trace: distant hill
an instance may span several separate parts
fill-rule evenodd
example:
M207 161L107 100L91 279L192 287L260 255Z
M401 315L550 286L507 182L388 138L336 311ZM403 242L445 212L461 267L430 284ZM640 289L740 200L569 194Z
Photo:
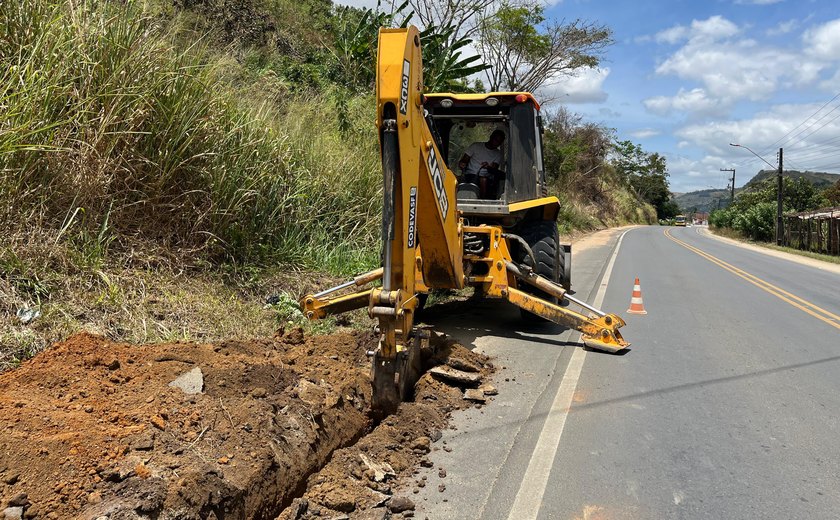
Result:
M709 212L720 207L724 207L728 206L730 199L730 191L723 189L707 189L679 194L673 193L673 199L683 212L689 212L693 210L700 212ZM742 189L735 189L737 194Z
M685 193L672 193L673 199L684 213L693 210L703 212L709 212L719 207L723 208L728 206L731 194L727 189L708 189ZM820 172L785 170L782 175L795 179L805 178L819 189L823 189L840 181L840 174ZM777 171L773 170L761 170L741 188L735 190L736 197L740 192L753 187L764 180L775 178Z
M823 172L818 172L806 171L802 172L794 170L784 170L783 175L793 179L804 178L811 182L817 189L822 189L834 184L840 180L840 174ZM769 178L774 178L777 174L777 170L762 170L746 183L744 187L748 188Z

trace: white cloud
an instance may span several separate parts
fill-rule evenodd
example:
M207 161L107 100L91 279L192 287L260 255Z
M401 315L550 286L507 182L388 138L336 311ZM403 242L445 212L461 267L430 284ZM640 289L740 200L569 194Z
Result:
M840 68L839 66L835 73L831 78L820 83L819 86L822 89L828 92L836 93L838 85L840 85Z
M645 99L643 103L647 110L655 114L664 116L669 114L674 111L687 112L702 115L709 115L721 113L728 107L728 103L724 103L721 99L714 99L709 97L704 89L700 88L696 88L689 91L681 88L677 95L673 97L659 96Z
M663 98L653 98L646 104L649 110L662 112L677 108L680 103L687 105L684 109L691 110L692 105L700 104L700 111L710 109L712 104L725 108L742 99L757 101L766 100L781 87L809 85L816 82L826 67L826 61L814 56L833 55L834 59L840 58L840 19L837 27L829 23L811 30L805 39L811 50L809 57L800 52L759 45L754 39L736 37L742 32L735 24L719 16L714 16L706 20L694 20L689 28L682 27L687 42L658 65L655 72L660 75L670 75L700 83L703 88L704 96L715 103L700 98L696 88L686 94L683 90L669 102ZM671 28L668 38L679 32L676 28Z
M823 108L823 103L777 105L748 119L738 120L726 120L688 125L676 131L675 136L680 140L676 146L681 150L698 150L705 155L699 158L690 158L675 154L666 154L672 190L681 192L703 189L713 186L722 188L726 182L719 173L720 168L736 168L736 185L742 185L762 169L770 169L768 165L743 148L733 147L728 143L736 143L749 147L773 166L777 163L777 150L783 146L786 168L835 172L840 172L840 101L836 100Z
M629 133L629 135L637 139L643 139L656 136L661 134L661 132L657 130L649 128L645 128Z
M598 114L602 117L610 119L619 119L622 115L621 113L606 107L602 107L598 109Z
M707 38L712 40L716 40L730 37L735 35L740 31L735 24L719 15L715 15L706 20L693 20L691 26L691 35L692 39Z
M768 29L765 33L769 36L777 36L790 33L794 30L799 27L800 23L797 19L792 19L787 21L779 23L776 27Z
M840 104L832 104L817 113L823 103L802 105L778 105L749 119L711 122L686 126L675 133L678 137L705 151L708 157L740 166L754 173L768 166L746 150L729 146L731 142L749 147L770 163L775 164L775 154L780 146L785 149L785 161L793 168L818 169L834 161L840 163L837 159L840 155ZM818 114L803 124L804 119L814 113Z
M808 30L803 36L803 40L806 46L806 52L818 58L833 61L840 58L840 19L839 18Z
M661 75L673 74L681 78L701 82L712 95L736 98L762 99L776 90L779 77L786 72L786 67L792 64L793 56L786 56L779 52L757 49L753 41L747 41L712 45L691 41L657 67L656 72Z
M725 163L719 158L706 157L702 159L693 159L679 155L665 153L665 155L670 175L670 187L672 191L685 192L705 189L717 185L719 181L719 169Z
M675 44L685 40L716 40L733 36L739 32L738 27L733 23L719 15L715 15L705 20L693 20L690 26L677 25L656 34L655 37L656 42Z
M676 44L688 38L689 31L687 27L678 25L662 31L655 35L655 41L662 43Z
M601 103L607 100L607 94L603 88L603 84L610 72L610 68L588 68L582 70L577 76L563 77L539 89L539 98L551 101L556 101L565 104Z

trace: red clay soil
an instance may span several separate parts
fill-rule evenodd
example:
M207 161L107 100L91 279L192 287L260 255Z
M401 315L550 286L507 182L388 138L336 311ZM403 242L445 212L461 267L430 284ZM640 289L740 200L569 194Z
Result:
M130 345L87 334L76 335L29 360L16 370L0 375L0 517L7 506L12 515L23 507L24 518L193 519L255 519L332 517L363 518L407 517L413 514L404 497L391 497L406 485L418 464L427 464L426 455L452 409L473 405L462 398L462 390L425 375L416 388L417 399L377 425L371 418L369 364L365 353L371 346L371 337L344 333L306 338L298 328L264 341ZM487 375L493 368L484 358L448 341L425 353L427 365L445 364ZM190 395L168 383L197 367L203 372L203 391Z

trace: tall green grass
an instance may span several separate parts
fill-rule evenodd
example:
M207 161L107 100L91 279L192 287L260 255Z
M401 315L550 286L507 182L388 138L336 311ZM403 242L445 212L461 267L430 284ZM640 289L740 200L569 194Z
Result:
M143 13L142 5L75 0L23 0L0 3L0 223L9 232L45 228L58 229L62 240L79 241L96 254L103 254L129 237L148 238L167 245L193 250L212 258L242 262L278 261L323 266L337 272L354 271L375 262L379 179L372 99L341 99L329 93L275 103L272 96L245 95L225 80L232 63L218 59L199 41L188 47L179 42L170 23Z

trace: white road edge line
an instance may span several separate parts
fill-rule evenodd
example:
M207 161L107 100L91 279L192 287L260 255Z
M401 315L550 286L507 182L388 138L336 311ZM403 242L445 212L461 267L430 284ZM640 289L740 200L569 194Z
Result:
M582 348L575 348L562 379L531 457L507 520L536 519L540 509L552 466L557 452L574 393L580 376L587 352ZM622 241L628 230L620 236L606 269L594 301L592 305L598 309L602 305L613 267Z

